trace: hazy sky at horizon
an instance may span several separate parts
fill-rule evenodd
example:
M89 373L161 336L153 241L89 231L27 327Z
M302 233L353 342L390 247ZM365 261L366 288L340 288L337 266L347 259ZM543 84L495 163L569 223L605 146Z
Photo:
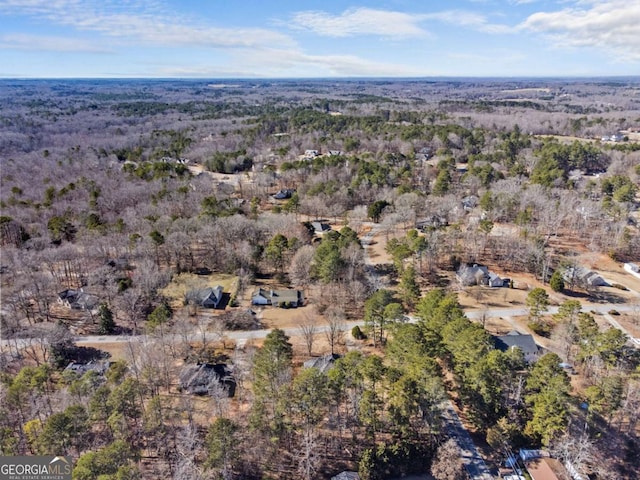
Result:
M204 77L208 78L277 77L544 76L595 76L640 75L640 0L456 0L446 1L387 0L356 2L341 0L276 1L156 0L0 0L0 77Z

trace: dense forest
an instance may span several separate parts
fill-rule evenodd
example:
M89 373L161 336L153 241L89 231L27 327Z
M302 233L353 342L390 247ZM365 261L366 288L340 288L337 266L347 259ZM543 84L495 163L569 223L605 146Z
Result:
M453 404L494 474L518 448L542 448L594 479L633 479L640 466L640 355L629 331L640 330L640 284L633 277L599 286L578 277L585 258L613 264L623 276L622 264L640 260L640 83L637 79L559 80L245 80L226 83L168 80L0 80L0 270L1 302L0 455L65 454L74 458L74 479L330 478L344 470L357 471L363 480L431 473L435 479L468 478L445 410ZM487 322L489 288L457 281L467 269L486 264L510 278L500 290L523 292L509 308L525 308L521 327L546 346L535 362L528 361L521 349L498 349ZM183 373L188 366L223 365L231 369L233 386L209 381L203 396L190 393ZM300 309L289 300L276 307L254 307L255 289L300 291ZM184 284L224 288L220 307L206 309ZM628 332L606 323L611 314L630 324ZM326 368L304 367L308 358L327 360Z

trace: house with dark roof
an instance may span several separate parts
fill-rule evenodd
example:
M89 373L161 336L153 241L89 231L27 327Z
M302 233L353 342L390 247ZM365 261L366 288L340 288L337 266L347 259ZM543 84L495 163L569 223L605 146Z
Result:
M514 330L505 335L499 336L493 336L496 349L505 352L513 348L518 348L523 352L525 360L530 363L535 362L539 357L541 353L541 348L536 344L532 335L528 334L522 334Z
M326 373L333 367L335 363L342 356L334 353L335 354L329 354L319 357L315 357L305 361L303 364L304 368L314 368L318 369L322 373Z
M479 199L477 196L473 195L469 195L469 196L464 197L461 202L464 210L469 211L476 207L478 205Z
M299 290L288 289L276 290L259 288L252 293L252 305L267 305L287 307L297 307L303 305L303 293Z
M295 190L293 189L282 189L277 192L277 193L273 195L273 198L277 200L281 200L290 199L295 192Z
M415 160L419 162L424 162L426 161L432 156L433 152L431 148L427 147L423 147L416 152L415 156Z
M91 311L95 309L99 302L99 296L85 292L81 289L67 289L58 293L57 302L68 308L76 310Z
M318 221L314 221L310 223L313 228L315 234L321 235L330 230L331 230L331 226L329 224Z
M493 287L504 287L504 280L494 273L489 271L488 267L481 265L475 264L471 266L467 265L462 265L456 274L457 280L464 286L483 285Z
M448 222L447 218L441 215L434 215L436 214L430 216L416 221L415 225L416 229L421 230L436 229L448 226Z
M229 397L233 397L235 393L236 383L231 369L225 364L220 364L198 363L199 364L185 366L179 375L179 390L190 394L201 395L205 395L210 394L217 385L222 386L227 392Z
M503 287L504 285L504 280L496 274L493 272L489 272L488 278L487 281L488 286L493 287Z
M223 287L219 285L215 287L209 287L202 289L192 290L187 293L187 301L193 304L201 306L205 308L218 308L222 299L223 293Z
M93 361L93 360L86 363L76 362L72 361L65 367L64 371L73 372L79 376L83 376L85 374L90 371L94 371L100 376L104 376L106 372L109 368L111 362L105 360Z
M359 474L357 472L353 471L344 471L331 478L331 480L360 480Z
M596 272L581 266L577 266L575 267L571 267L565 268L562 275L565 281L571 285L576 285L584 288L604 286L608 286L608 283Z
M485 280L489 273L488 268L484 266L475 264L471 266L467 265L462 265L459 269L456 275L457 280L464 286L480 285L485 284Z

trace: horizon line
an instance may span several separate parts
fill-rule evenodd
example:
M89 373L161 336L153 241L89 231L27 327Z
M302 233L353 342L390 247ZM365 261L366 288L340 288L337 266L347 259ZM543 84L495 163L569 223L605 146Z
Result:
M610 79L635 79L640 80L640 74L631 74L627 75L516 75L512 76L498 75L475 76L453 75L411 76L345 76L333 77L329 76L321 77L205 77L179 76L154 77L118 76L86 76L67 77L45 76L37 77L15 76L0 76L0 81L35 81L58 80L62 81L85 80L132 80L155 81L217 81L221 82L238 81L313 81L361 81L365 80L372 81L395 81L438 80L561 80Z

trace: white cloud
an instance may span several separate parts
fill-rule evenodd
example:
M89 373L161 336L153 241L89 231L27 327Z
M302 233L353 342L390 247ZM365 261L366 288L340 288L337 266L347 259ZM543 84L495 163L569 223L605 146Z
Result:
M74 52L83 53L113 53L113 52L101 46L80 39L54 36L45 36L25 34L2 34L0 37L0 49L26 50L41 51Z
M328 76L411 76L428 74L416 67L375 61L348 54L315 55L304 52L294 39L276 31L260 28L232 28L203 25L201 21L170 14L152 0L129 1L109 0L0 0L0 14L28 15L42 21L79 31L99 33L100 37L95 41L119 50L130 45L173 48L196 47L227 50L232 56L232 65L196 65L179 62L169 65L149 66L155 75L188 76L219 76L223 77L246 76L305 76L309 77ZM350 27L352 31L366 31L372 26L377 33L394 35L404 28L404 34L417 35L423 32L415 23L410 15L380 12L363 9L354 16L360 18L358 27ZM94 46L69 39L20 35L0 35L0 47L11 48L68 51L90 51ZM364 10L364 17L359 17Z
M640 3L623 0L597 1L593 0L577 1L574 7L552 12L540 12L532 14L520 25L520 29L535 32L545 35L558 47L588 47L597 48L608 52L612 57L628 61L640 61Z
M199 25L196 20L165 12L162 5L150 0L128 2L108 0L101 1L81 0L0 0L0 12L34 16L56 24L71 27L81 31L90 31L97 32L109 37L141 42L153 46L194 46L216 48L260 48L264 45L274 44L284 46L291 46L296 44L289 36L267 29L253 28L234 29Z
M363 7L346 10L338 16L320 11L305 11L294 13L289 25L295 28L309 30L321 35L333 37L345 37L357 35L377 35L389 37L421 37L429 33L418 25L421 20L418 16L400 12L380 10Z
M506 25L496 24L489 23L486 17L477 13L459 10L444 11L421 15L420 17L425 20L434 20L453 25L469 28L487 33L509 33L513 31L513 28Z
M423 14L414 14L395 11L378 10L364 7L360 8L349 9L338 15L333 15L320 11L304 11L295 13L287 25L300 30L308 30L320 35L332 37L346 37L360 35L375 35L392 38L424 37L429 35L429 31L420 25L431 20L453 25L470 28L488 33L506 33L512 30L509 26L490 24L485 16L476 13L460 10L452 10Z

